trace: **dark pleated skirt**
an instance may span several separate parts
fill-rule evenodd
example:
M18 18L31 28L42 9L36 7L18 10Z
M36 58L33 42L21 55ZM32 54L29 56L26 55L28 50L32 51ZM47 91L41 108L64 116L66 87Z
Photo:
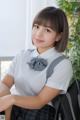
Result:
M39 109L33 109L33 110L21 108L21 107L14 106L12 107L11 116L11 120L53 120L54 118L55 112L54 108L49 105L45 105L43 108Z

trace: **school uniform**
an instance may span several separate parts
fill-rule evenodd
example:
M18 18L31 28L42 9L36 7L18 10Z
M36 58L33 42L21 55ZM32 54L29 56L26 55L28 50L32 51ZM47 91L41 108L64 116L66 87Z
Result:
M66 92L69 85L69 83L72 77L72 69L71 62L67 59L62 60L57 66L56 64L54 71L51 76L47 79L46 78L46 72L48 68L52 61L56 59L57 58L63 54L58 52L54 49L56 48L51 48L46 51L40 54L38 52L35 48L35 50L29 50L20 52L14 59L7 73L8 74L14 77L15 89L15 90L12 94L16 95L27 96L31 96L38 95L43 88L45 86L62 90L61 93L62 94ZM54 116L54 107L52 105L51 101L41 109L35 110L20 108L22 107L13 106L11 118L11 120L52 120ZM40 61L43 61L44 67L41 65L42 67L39 68L37 64L37 67L35 69L34 64L34 58L36 58L37 63L38 63L39 59L43 59ZM24 113L25 114L20 114L20 113ZM22 118L18 118L22 116ZM37 60L38 58L38 61ZM31 62L33 63L30 63Z

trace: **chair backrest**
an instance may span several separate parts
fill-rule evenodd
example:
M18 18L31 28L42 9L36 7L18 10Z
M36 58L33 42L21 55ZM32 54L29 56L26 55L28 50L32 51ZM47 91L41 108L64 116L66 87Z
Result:
M56 98L52 100L52 103L56 111L55 120L59 120L59 116L61 120L80 120L80 105L79 107L80 101L80 88L79 90L80 86L80 81L76 81L76 79L69 87L66 94L63 94L56 97Z

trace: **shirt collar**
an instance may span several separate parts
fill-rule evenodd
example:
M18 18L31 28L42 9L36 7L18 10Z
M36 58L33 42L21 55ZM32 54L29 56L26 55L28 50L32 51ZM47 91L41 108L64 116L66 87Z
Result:
M33 52L33 57L38 57L47 58L51 56L51 55L56 53L55 47L51 48L40 54L37 50L36 48Z

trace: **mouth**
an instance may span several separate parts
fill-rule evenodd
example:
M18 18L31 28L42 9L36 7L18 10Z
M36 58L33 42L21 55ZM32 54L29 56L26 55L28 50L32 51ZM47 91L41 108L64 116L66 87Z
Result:
M45 41L39 39L34 39L37 41L35 42L41 43Z

